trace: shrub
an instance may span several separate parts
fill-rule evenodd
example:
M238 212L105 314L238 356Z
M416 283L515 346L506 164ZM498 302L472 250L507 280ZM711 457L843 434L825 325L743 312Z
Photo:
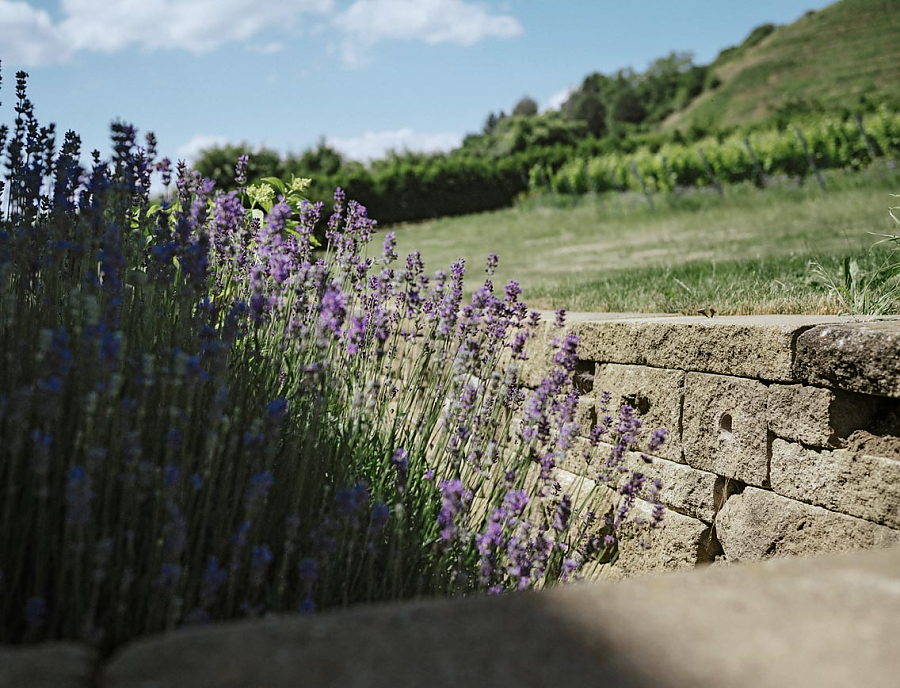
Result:
M133 636L216 620L426 595L516 590L570 579L614 557L619 537L659 524L663 508L657 504L649 524L629 516L637 497L655 501L661 485L626 467L626 453L639 444L640 423L628 407L602 417L583 453L596 479L614 490L606 501L574 499L588 484L563 491L556 481L556 465L576 448L575 337L554 340L554 367L531 394L522 389L518 372L538 317L521 302L515 281L497 294L490 279L497 257L488 257L487 280L463 306L464 263L428 277L417 252L398 265L391 233L377 256L366 255L376 227L364 208L336 191L321 253L314 255L311 238L324 206L297 200L303 182L221 192L194 171L157 159L153 135L140 147L133 126L113 125L113 159L82 167L78 135L69 132L57 153L53 127L39 127L20 72L17 79L17 121L6 143L8 198L0 220L0 486L0 643L79 637L109 650ZM159 172L166 190L158 206L150 203L150 179ZM247 159L239 159L235 177L244 185ZM665 438L659 430L648 441L652 450ZM600 439L615 446L600 454Z

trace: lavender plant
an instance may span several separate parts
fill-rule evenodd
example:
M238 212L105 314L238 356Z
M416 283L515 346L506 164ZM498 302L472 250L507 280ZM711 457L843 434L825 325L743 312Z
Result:
M647 523L630 515L638 497L656 502L660 485L625 467L625 454L639 445L640 423L628 407L604 417L577 449L576 337L558 330L553 368L532 394L523 389L518 374L539 317L522 303L517 282L497 291L490 280L498 258L488 257L487 278L468 303L463 304L464 263L428 276L417 252L400 262L389 232L379 253L368 255L376 227L364 208L335 191L333 215L300 198L302 184L268 183L279 195L248 189L224 193L184 165L157 158L152 134L139 144L135 128L116 122L110 161L95 153L84 167L78 135L68 131L57 151L54 127L40 127L26 93L26 74L17 74L15 126L0 129L0 150L4 151L6 201L0 212L0 490L0 643L79 637L108 650L132 637L191 624L288 611L306 612L376 600L537 587L581 576L589 565L613 559L618 539L629 530L659 525L661 507ZM559 487L556 467L575 450L592 457L602 441L614 446L596 465L596 482L616 498L602 503ZM165 191L157 204L149 200L152 175L159 174ZM328 245L316 252L312 236L323 222ZM665 438L659 431L650 438L651 451Z

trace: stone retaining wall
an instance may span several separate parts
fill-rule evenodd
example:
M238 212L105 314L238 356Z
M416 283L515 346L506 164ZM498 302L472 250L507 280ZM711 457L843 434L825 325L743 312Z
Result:
M700 563L758 560L788 554L802 554L879 546L900 542L900 321L860 322L831 316L689 317L570 314L565 332L554 328L551 315L530 345L522 374L527 385L536 386L552 357L552 340L571 330L578 335L579 375L584 393L581 410L585 430L597 416L600 391L612 392L611 409L628 402L637 411L648 428L667 427L670 437L645 472L663 480L662 500L668 509L666 525L649 550L623 546L617 566L621 573L695 566ZM578 457L563 467L565 480L590 475Z

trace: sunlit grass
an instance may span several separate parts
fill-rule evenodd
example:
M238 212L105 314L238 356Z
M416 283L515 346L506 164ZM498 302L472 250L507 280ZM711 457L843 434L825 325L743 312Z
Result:
M417 246L428 260L443 263L460 256L477 265L488 251L502 255L497 282L513 277L519 280L529 301L543 307L562 307L579 310L691 313L712 303L719 313L841 313L846 306L808 265L816 260L839 279L845 257L853 256L861 266L875 268L887 258L884 250L869 251L876 238L870 235L895 229L887 210L892 200L888 193L900 187L900 174L883 166L870 174L833 173L827 177L829 192L824 194L811 183L760 190L751 186L727 187L723 199L709 189L655 198L655 210L638 194L609 194L599 197L528 200L509 210L404 226L398 233L401 250Z

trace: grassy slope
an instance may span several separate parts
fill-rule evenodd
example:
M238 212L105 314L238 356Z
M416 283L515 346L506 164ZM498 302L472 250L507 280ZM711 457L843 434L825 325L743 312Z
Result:
M828 106L853 106L862 94L900 99L900 0L842 0L817 12L806 15L790 25L781 26L757 45L740 50L715 68L715 72L722 82L718 89L703 94L686 109L672 115L665 123L666 128L686 128L693 122L721 125L745 124L767 118L781 104L792 98L817 100Z
M498 287L512 277L521 281L528 302L539 307L565 307L571 310L693 312L712 303L720 313L838 313L845 309L813 278L807 262L818 258L838 277L843 256L853 254L871 262L867 249L876 239L866 232L896 231L886 211L892 200L888 192L900 187L900 175L895 172L886 176L846 178L854 187L823 194L815 188L757 190L751 187L729 188L723 201L705 191L658 202L657 212L651 212L638 195L609 195L600 199L588 197L570 207L555 207L533 202L506 210L399 227L397 232L401 254L420 249L430 270L445 267L459 255L467 259L470 289L485 275L481 269L486 253L495 252L502 257L495 283Z

